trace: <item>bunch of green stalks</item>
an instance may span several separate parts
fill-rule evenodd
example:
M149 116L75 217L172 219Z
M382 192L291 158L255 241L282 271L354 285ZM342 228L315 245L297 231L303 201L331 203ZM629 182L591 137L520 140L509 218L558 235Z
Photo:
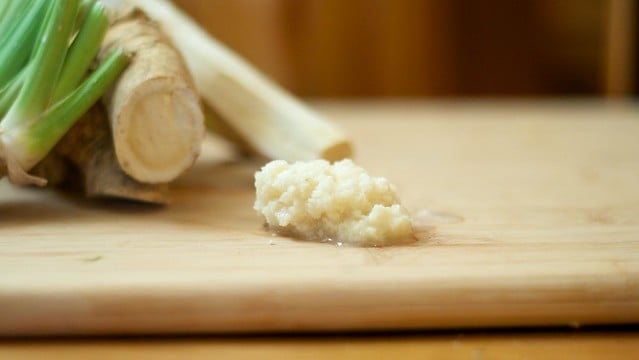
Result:
M79 118L95 104L128 65L128 56L120 49L113 49L96 67L95 60L109 23L101 2L93 0L0 0L0 176L8 176L11 183L45 185L46 180L27 173L48 154Z

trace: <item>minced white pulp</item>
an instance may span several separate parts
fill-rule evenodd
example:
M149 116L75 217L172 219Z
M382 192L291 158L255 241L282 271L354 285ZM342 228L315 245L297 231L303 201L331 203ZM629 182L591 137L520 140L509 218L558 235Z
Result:
M354 164L352 160L346 159L332 164L325 160L317 160L291 163L281 160L271 161L255 174L256 199L254 207L265 219L268 226L275 232L308 240L331 241L361 246L383 246L406 241L412 239L412 227L409 213L401 204L396 188L386 178L369 176L364 169Z

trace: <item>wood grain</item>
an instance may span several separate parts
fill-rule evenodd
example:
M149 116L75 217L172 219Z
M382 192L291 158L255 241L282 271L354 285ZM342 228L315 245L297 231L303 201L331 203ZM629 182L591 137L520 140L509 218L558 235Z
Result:
M397 185L407 207L416 217L418 243L410 246L364 249L305 242L273 236L262 229L260 220L251 209L253 199L252 176L259 164L202 162L173 187L173 204L166 208L151 208L124 203L94 202L38 189L18 189L2 183L0 193L0 334L113 334L436 328L494 326L572 325L637 322L639 316L639 141L636 104L557 102L539 103L462 103L324 104L319 108L353 134L358 162L375 175L385 175Z
M0 342L0 358L16 360L25 359L88 359L152 358L157 360L178 358L201 359L221 358L244 359L266 358L271 359L396 359L400 358L471 359L592 359L627 359L639 350L639 334L615 331L611 332L570 332L530 333L515 332L479 334L473 333L399 335L393 334L375 335L309 337L305 336L268 337L147 338L121 339L91 339L19 341Z

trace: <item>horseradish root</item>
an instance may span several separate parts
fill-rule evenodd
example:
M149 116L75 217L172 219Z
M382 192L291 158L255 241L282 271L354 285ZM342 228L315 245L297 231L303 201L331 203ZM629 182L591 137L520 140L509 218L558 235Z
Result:
M154 184L172 181L190 167L198 157L205 130L204 119L198 95L193 85L191 76L181 56L171 42L145 14L138 10L133 10L120 15L110 26L104 41L103 52L105 53L116 47L122 48L131 55L131 63L118 79L113 88L105 97L113 138L115 152L122 169L130 176L141 182Z
M138 6L160 25L182 53L191 72L194 76L195 84L205 103L215 110L221 120L225 121L255 151L268 158L289 160L309 160L319 158L330 160L337 160L351 156L351 144L341 130L266 78L250 65L209 35L191 19L168 0L128 0L132 4Z

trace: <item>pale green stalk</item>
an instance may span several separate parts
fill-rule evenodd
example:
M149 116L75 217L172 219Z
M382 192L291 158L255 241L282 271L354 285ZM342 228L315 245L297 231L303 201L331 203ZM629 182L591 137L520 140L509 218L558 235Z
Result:
M16 34L7 40L4 45L14 43L21 46L0 48L0 56L26 59L22 63L13 67L19 70L11 73L0 92L0 140L0 159L8 163L10 177L18 182L34 182L40 184L40 180L34 180L19 169L28 170L44 157L70 128L102 95L128 64L128 58L121 49L116 49L85 79L87 73L99 49L108 25L108 20L101 3L94 0L30 0L33 6L39 4L40 8L29 8L24 19L14 26L30 31L29 36L20 36ZM18 44L16 39L30 40L31 44ZM9 74L4 63L0 63L0 70ZM6 11L12 5L17 7L14 3L6 5Z
M10 8L10 7L14 1L10 0L0 1L0 23L4 21L7 14L7 9Z
M68 94L77 87L90 67L93 60L100 49L101 41L108 28L108 20L104 14L104 10L102 4L97 1L88 11L79 29L79 33L75 38L69 50L62 69L61 75L54 93L52 100L54 102L59 100Z
M67 51L67 45L73 29L74 20L77 13L78 0L58 0L49 2L44 35L37 40L34 57L31 61L31 69L13 105L2 122L2 128L9 128L17 126L21 123L30 123L37 120L38 116L45 110L53 94Z
M8 38L0 44L0 84L5 84L22 68L29 58L34 42L39 30L37 26L33 26L34 23L38 23L46 9L45 4L47 0L35 0L30 2L31 6L27 9L26 13L21 13L17 16L23 15L19 20L7 19L3 23L18 21L7 34Z
M33 0L3 0L4 8L2 14L0 17L0 47L12 35L18 25L24 18L24 16L30 7Z
M80 27L83 23L86 16L90 10L94 5L96 2L96 0L81 0L79 5L78 8L78 14L75 21L74 27L77 31Z
M38 121L33 124L22 134L24 143L30 153L37 154L47 153L69 129L102 95L128 64L128 58L121 49L115 49L93 73L76 89L69 95L45 112Z
M0 117L4 117L11 107L17 97L21 87L28 72L29 65L27 65L12 79L0 91Z

